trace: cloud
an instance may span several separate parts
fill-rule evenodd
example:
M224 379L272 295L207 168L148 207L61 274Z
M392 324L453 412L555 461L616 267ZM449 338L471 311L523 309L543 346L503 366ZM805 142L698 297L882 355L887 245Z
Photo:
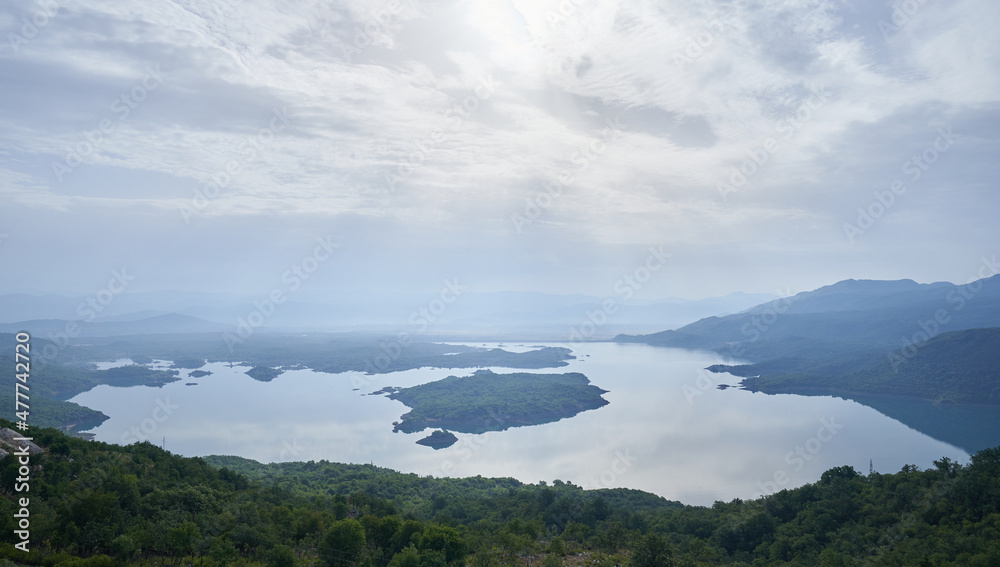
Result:
M691 258L728 246L749 255L742 269L760 271L754 291L771 291L785 280L821 285L820 278L895 277L953 279L998 239L990 216L999 198L987 188L998 173L995 159L1000 47L992 30L1000 20L1000 9L985 0L925 2L901 18L890 4L812 0L777 0L751 5L708 0L676 7L648 1L427 3L416 0L290 4L265 0L212 3L191 0L156 6L138 2L67 1L33 37L0 54L0 74L14 78L0 96L0 183L9 208L0 217L7 234L26 217L41 223L72 223L79 232L132 215L156 220L131 227L130 246L110 242L97 263L163 238L184 241L199 231L263 231L289 246L314 219L349 220L355 243L374 263L384 252L371 244L392 233L426 258L425 269L444 273L469 264L468 242L478 243L511 271L501 276L477 261L483 279L590 294L602 280L547 274L528 251L535 246L594 265L588 275L618 268L606 260L613 252L669 242ZM960 141L853 247L841 228L900 174L904 161L933 142L937 129L952 126ZM733 291L738 283L698 274L705 262L691 260L691 275L648 290L651 294L695 295ZM52 288L63 267L78 264L40 240L34 253L54 258L51 265L14 288ZM564 175L573 177L530 224L518 229L512 220ZM0 25L13 34L35 7L4 7ZM803 241L815 250L798 278L781 260L782 245L798 264ZM205 253L224 263L234 253L223 243L205 242ZM719 191L742 168L747 181L733 192ZM910 262L920 248L938 251L918 268ZM206 289L233 285L222 275L204 282ZM605 129L616 120L625 127L612 140ZM289 117L279 130L272 123L277 112ZM927 236L929 218L941 229ZM761 154L769 138L778 149Z

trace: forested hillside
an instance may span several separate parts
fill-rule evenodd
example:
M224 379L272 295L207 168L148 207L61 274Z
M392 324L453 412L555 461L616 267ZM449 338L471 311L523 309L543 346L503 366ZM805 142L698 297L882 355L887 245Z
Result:
M704 319L681 328L643 336L618 336L616 342L637 342L659 346L713 350L734 363L715 365L709 369L728 372L748 378L742 383L749 388L770 393L856 393L912 396L935 401L1000 403L1000 372L996 353L1000 353L1000 275L959 286L948 283L920 284L910 281L846 281L764 304L739 314ZM750 365L738 365L736 361L750 361Z
M988 328L944 333L917 347L899 354L894 359L887 356L859 357L840 365L808 365L807 361L789 363L779 371L769 371L769 364L717 368L748 377L741 382L748 389L773 393L803 393L810 390L860 392L875 394L915 396L939 402L1000 404L1000 328Z
M620 565L641 566L698 565L995 565L1000 559L1000 448L979 452L966 467L942 458L930 471L907 465L900 473L861 475L847 466L828 470L817 483L747 501L718 502L710 508L686 506L633 490L587 490L559 481L529 485L510 479L435 479L368 466L318 462L263 465L234 457L182 458L145 443L123 447L71 438L51 429L29 432L47 452L31 457L31 488L29 494L12 492L20 466L12 454L0 459L0 478L6 494L0 501L0 555L24 565L362 565L367 566ZM30 554L15 549L16 497L30 496Z

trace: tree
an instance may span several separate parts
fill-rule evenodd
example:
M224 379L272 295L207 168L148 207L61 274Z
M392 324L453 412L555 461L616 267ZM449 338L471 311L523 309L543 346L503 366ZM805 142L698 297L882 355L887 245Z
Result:
M137 546L132 538L124 534L115 538L112 542L111 548L117 558L126 561L131 560L138 550Z
M354 519L344 519L333 523L322 539L320 549L320 555L326 565L333 567L350 564L358 560L366 542L364 530L360 522Z
M672 552L666 539L661 535L654 533L650 533L640 539L635 548L629 562L630 567L665 567L674 565L672 557Z
M418 551L414 546L410 545L395 555L389 563L387 567L420 567L420 555Z
M820 483L827 484L835 481L835 479L845 479L850 480L860 476L858 472L853 469L853 467L845 465L829 469L821 475Z
M193 551L195 545L202 538L195 522L188 521L179 526L168 530L166 538L168 547L173 554L178 555L190 555Z
M209 549L209 557L219 565L228 565L237 558L237 551L235 545L225 537L218 537L212 542Z
M456 530L452 528L444 526L432 526L423 532L420 538L419 548L422 552L426 550L440 551L444 554L447 562L457 561L465 557L466 551L466 544Z
M267 567L294 567L295 563L294 553L290 547L286 545L277 545L267 554Z

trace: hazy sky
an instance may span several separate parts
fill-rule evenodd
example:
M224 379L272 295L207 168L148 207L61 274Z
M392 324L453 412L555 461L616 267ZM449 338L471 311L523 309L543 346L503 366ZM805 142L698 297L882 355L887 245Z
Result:
M94 293L125 268L131 292L170 289L260 293L279 286L292 266L313 270L301 285L311 290L431 291L452 277L475 291L530 290L611 296L617 281L646 265L660 267L649 248L671 255L639 290L639 297L701 297L736 292L802 291L849 278L967 281L978 273L982 257L1000 256L1000 159L1000 4L993 0L909 0L898 5L870 0L809 0L664 2L569 0L360 2L46 0L4 3L0 11L0 197L0 291ZM331 254L316 239L340 245Z

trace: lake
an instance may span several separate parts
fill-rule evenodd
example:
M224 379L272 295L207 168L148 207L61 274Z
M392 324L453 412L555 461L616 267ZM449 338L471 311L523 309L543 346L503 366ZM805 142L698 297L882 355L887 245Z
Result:
M610 404L554 423L475 435L457 433L459 443L438 451L414 443L431 431L414 434L393 433L393 423L409 408L383 396L361 395L389 386L407 387L473 371L426 368L371 376L356 372L326 374L305 370L289 370L270 382L259 382L243 374L248 368L215 363L202 367L213 375L191 379L183 369L180 381L161 387L115 388L103 385L74 397L72 401L102 411L111 418L92 431L100 441L123 444L146 439L182 456L237 455L265 462L322 460L350 463L368 463L418 475L513 477L525 482L562 480L589 488L633 487L688 504L709 505L717 500L746 499L815 481L829 468L846 464L867 475L870 460L877 472L894 473L907 463L926 468L942 456L968 463L968 451L920 432L861 403L829 396L768 395L735 389L716 389L717 384L735 385L739 379L728 374L710 374L702 369L720 361L710 353L626 343L546 344L571 348L577 357L565 367L532 371L542 373L582 372L603 389ZM978 408L989 424L976 442L1000 446L1000 407ZM926 416L927 402L893 400L893 411ZM516 370L491 367L498 374Z

